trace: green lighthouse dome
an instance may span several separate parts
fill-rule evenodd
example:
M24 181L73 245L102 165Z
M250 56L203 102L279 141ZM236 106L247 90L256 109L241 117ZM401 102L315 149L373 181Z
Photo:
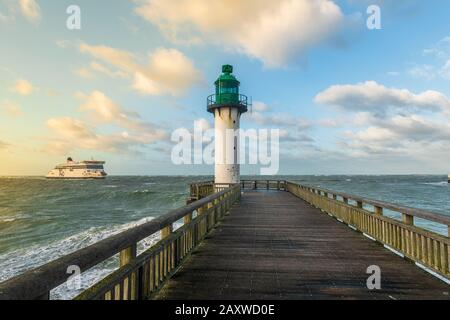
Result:
M233 66L229 65L222 65L222 73L216 81L215 83L216 89L216 93L208 97L208 112L214 113L214 109L225 107L235 107L239 109L240 113L244 113L248 111L248 100L247 96L239 94L240 83L233 74Z

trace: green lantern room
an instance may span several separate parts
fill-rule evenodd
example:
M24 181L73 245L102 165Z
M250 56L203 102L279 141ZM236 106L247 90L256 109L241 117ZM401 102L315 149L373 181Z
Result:
M240 83L233 74L233 66L229 65L223 65L222 68L222 73L216 81L215 84L216 89L216 93L208 97L208 112L214 113L215 108L228 107L235 107L239 109L240 113L245 113L248 109L248 105L249 105L247 96L240 94L239 89Z

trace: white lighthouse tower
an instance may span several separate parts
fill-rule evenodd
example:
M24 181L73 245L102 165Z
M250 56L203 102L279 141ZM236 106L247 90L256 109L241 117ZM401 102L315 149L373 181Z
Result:
M238 130L240 127L240 119L242 114L248 111L248 97L239 93L239 89L240 83L233 74L233 67L225 64L222 68L222 73L215 83L216 89L216 94L209 96L207 101L208 111L214 114L215 120L215 183L218 188L227 186L231 184L236 184L240 182L239 147L239 141Z

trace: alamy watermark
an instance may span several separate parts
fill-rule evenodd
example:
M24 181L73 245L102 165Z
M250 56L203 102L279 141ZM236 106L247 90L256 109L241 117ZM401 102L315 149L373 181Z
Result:
M81 268L76 265L72 265L67 268L67 274L71 274L66 283L68 289L71 290L80 290L82 285L81 280Z
M371 30L379 30L382 28L381 19L381 8L377 5L370 5L367 9L368 18L367 19L366 24L368 29Z
M228 129L224 130L208 129L205 130L199 122L195 122L193 133L184 128L179 128L172 133L171 140L176 143L172 150L171 158L174 165L200 165L205 164L210 165L214 164L223 165L256 165L260 166L260 175L276 175L279 170L280 147L279 149L280 133L280 129ZM219 146L218 150L216 150L216 141L224 141Z
M381 270L379 266L375 265L372 265L367 268L366 273L371 275L368 278L366 282L367 288L370 290L380 290L381 288Z
M366 11L368 17L366 21L366 25L369 30L378 30L382 29L381 18L381 10L380 6L376 5L369 5ZM69 15L66 21L66 25L67 29L72 30L81 30L81 9L79 5L71 5L67 7L66 12Z
M77 5L69 5L71 6L67 7L66 12L69 16L66 21L66 25L67 29L72 30L81 30L81 8Z

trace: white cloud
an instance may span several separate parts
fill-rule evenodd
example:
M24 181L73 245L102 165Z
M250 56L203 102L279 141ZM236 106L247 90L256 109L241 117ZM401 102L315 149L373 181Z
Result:
M18 2L21 13L30 21L32 22L36 22L40 20L41 18L41 10L39 5L36 0L19 0Z
M54 154L65 155L73 150L78 149L92 150L117 153L120 152L130 152L130 146L134 145L138 142L133 139L125 132L106 135L97 134L84 122L67 117L49 119L46 124L48 128L52 130L58 138L53 140L48 143L44 150L47 152Z
M44 151L63 155L75 149L83 149L119 153L129 153L136 152L138 147L142 147L162 140L166 138L166 132L151 123L145 122L140 120L138 114L124 111L121 106L113 101L103 93L98 91L95 91L88 95L78 95L83 102L79 109L85 116L86 120L84 121L68 117L54 118L48 120L46 124L49 129L55 133L55 137L50 140ZM100 125L114 125L121 130L115 133L102 134L95 132L101 130Z
M194 121L194 127L198 127L197 126L203 130L204 131L208 130L213 128L213 127L210 121L209 121L204 118L201 118Z
M0 140L0 150L2 149L6 149L9 145L9 144L5 142Z
M434 60L427 63L428 64L417 65L409 69L408 72L410 75L416 78L421 78L429 81L434 80L444 79L446 80L450 79L450 36L449 36L442 39L434 45L429 48L424 50L423 53L426 56L430 56Z
M344 18L339 6L330 0L283 0L279 1L263 0L229 1L223 0L137 0L138 5L136 9L137 14L156 26L172 41L176 43L200 43L204 41L209 41L232 51L239 52L260 60L268 67L284 67L296 60L312 47L332 37L340 28Z
M101 64L96 62L92 62L90 65L90 69L94 71L105 75L111 78L127 78L128 76L126 73L120 70L113 71Z
M85 79L93 79L94 77L94 75L92 71L88 68L83 67L81 68L80 68L73 70L73 73L79 77Z
M406 89L389 88L379 84L374 81L369 81L353 85L334 85L319 93L315 98L316 103L321 104L335 106L348 111L358 111L369 112L380 116L384 116L388 110L400 110L409 112L418 110L439 111L448 112L450 109L450 100L443 94L439 92L431 90L416 94Z
M386 154L391 155L400 154L404 155L433 154L430 149L436 150L436 146L446 147L450 147L450 125L445 121L428 119L418 115L414 115L404 116L398 115L391 118L378 121L368 128L355 132L349 131L345 132L343 141L341 144L356 156L364 156L368 157L374 154ZM421 145L419 150L414 149L419 145Z
M191 60L178 50L172 49L159 48L149 55L147 64L141 64L136 61L137 57L130 52L105 46L91 46L87 44L81 44L80 51L90 55L118 69L113 71L96 62L90 65L90 69L107 75L111 77L133 78L132 88L143 95L167 95L179 96L193 86L203 83L203 78L200 72L196 69Z
M289 114L273 112L267 104L263 102L256 101L253 104L251 112L244 115L244 121L253 123L263 128L275 128L280 130L280 136L282 143L302 144L306 142L311 142L314 140L305 132L311 128L311 123L307 120L303 118L293 116Z
M429 81L441 78L444 79L450 79L450 60L447 60L444 64L439 66L429 65L428 64L414 67L407 72L412 76L416 78L421 78Z
M423 51L424 55L431 55L439 59L446 59L450 58L450 36L446 36L448 37L445 37L429 48L428 48Z
M20 80L19 80L10 88L11 90L12 91L20 95L27 96L33 93L36 89L29 81L22 79Z
M262 102L257 101L255 102L254 102L251 108L253 112L265 112L269 110L269 106L266 104Z
M441 71L441 76L446 79L450 79L450 59L449 59L442 68Z
M259 102L255 102L253 106L253 110L245 115L246 120L253 122L261 126L276 127L281 129L288 128L298 130L304 130L310 127L310 122L302 118L293 117L293 116L289 114L269 112L269 108L266 104Z
M7 114L12 117L18 117L24 115L19 104L8 101L6 101L2 104L2 108L5 112Z

